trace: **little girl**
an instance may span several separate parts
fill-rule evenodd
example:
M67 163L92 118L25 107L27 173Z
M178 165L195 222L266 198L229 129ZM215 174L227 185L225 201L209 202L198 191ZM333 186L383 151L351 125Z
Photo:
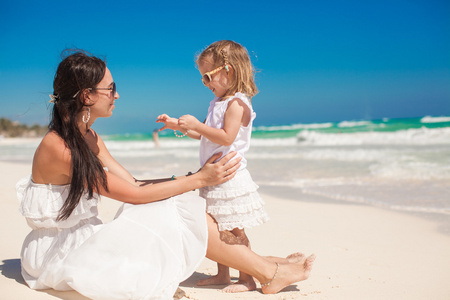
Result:
M249 149L253 121L256 115L252 108L250 99L258 92L254 80L254 70L246 49L241 45L233 41L223 40L214 43L207 47L197 58L196 63L201 74L203 84L211 90L215 97L210 103L206 119L203 123L190 115L184 115L178 119L172 118L165 114L158 116L157 121L166 124L160 130L173 129L177 136L188 136L192 138L201 140L200 149L200 159L202 167L211 155L220 152L224 155L235 150L242 158L240 168L234 178L223 184L200 189L200 196L206 199L207 211L217 222L223 239L228 243L239 243L250 247L249 241L243 229L267 222L268 217L263 208L264 203L257 191L258 187L253 181L246 167L247 163L244 155ZM224 292L242 292L256 289L256 284L251 276L240 272L239 281L224 288ZM218 275L199 281L198 285L230 284L229 268L218 263ZM176 130L181 131L183 135L176 134Z

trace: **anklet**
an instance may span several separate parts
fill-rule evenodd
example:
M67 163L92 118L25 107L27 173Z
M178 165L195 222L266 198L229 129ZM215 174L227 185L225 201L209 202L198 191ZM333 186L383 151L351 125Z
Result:
M276 271L273 277L269 282L265 283L261 283L261 287L268 287L271 283L276 277L279 269L279 263L276 263L277 267Z

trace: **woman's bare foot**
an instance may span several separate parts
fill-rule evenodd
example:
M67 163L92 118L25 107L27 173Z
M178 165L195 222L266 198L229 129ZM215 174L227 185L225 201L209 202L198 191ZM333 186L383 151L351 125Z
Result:
M226 285L231 283L231 280L229 274L223 274L225 275L218 274L217 275L209 277L205 279L200 280L197 282L197 286L217 285Z
M305 256L304 254L300 252L296 252L287 256L286 258L271 256L265 256L266 259L272 262L278 263L282 264L295 263L301 262L305 260Z
M296 263L301 262L305 260L305 254L304 254L300 252L296 252L296 253L291 254L286 257L286 259L288 262L289 263Z
M271 281L261 287L264 294L274 294L293 283L305 280L309 277L315 258L316 258L314 254L300 262L287 264L278 264L278 271L275 277Z

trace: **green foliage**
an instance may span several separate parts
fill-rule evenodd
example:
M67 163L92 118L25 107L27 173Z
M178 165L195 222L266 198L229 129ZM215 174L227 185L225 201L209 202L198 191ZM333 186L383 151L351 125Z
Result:
M20 123L16 121L12 121L6 118L0 118L0 135L6 137L30 137L43 136L48 130L47 126L43 126L36 124L29 126L24 124L20 124Z

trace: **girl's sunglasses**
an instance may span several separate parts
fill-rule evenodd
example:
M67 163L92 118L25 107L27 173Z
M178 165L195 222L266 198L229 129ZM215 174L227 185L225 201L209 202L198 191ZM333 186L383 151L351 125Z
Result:
M114 81L112 84L112 87L104 88L88 88L88 90L108 90L112 91L113 98L114 96L115 98L116 90L116 84ZM82 91L80 90L72 97L74 98Z
M207 86L212 80L212 75L220 71L224 68L228 71L228 65L226 64L223 65L209 72L205 72L207 73L203 74L202 79L201 79L204 85Z

